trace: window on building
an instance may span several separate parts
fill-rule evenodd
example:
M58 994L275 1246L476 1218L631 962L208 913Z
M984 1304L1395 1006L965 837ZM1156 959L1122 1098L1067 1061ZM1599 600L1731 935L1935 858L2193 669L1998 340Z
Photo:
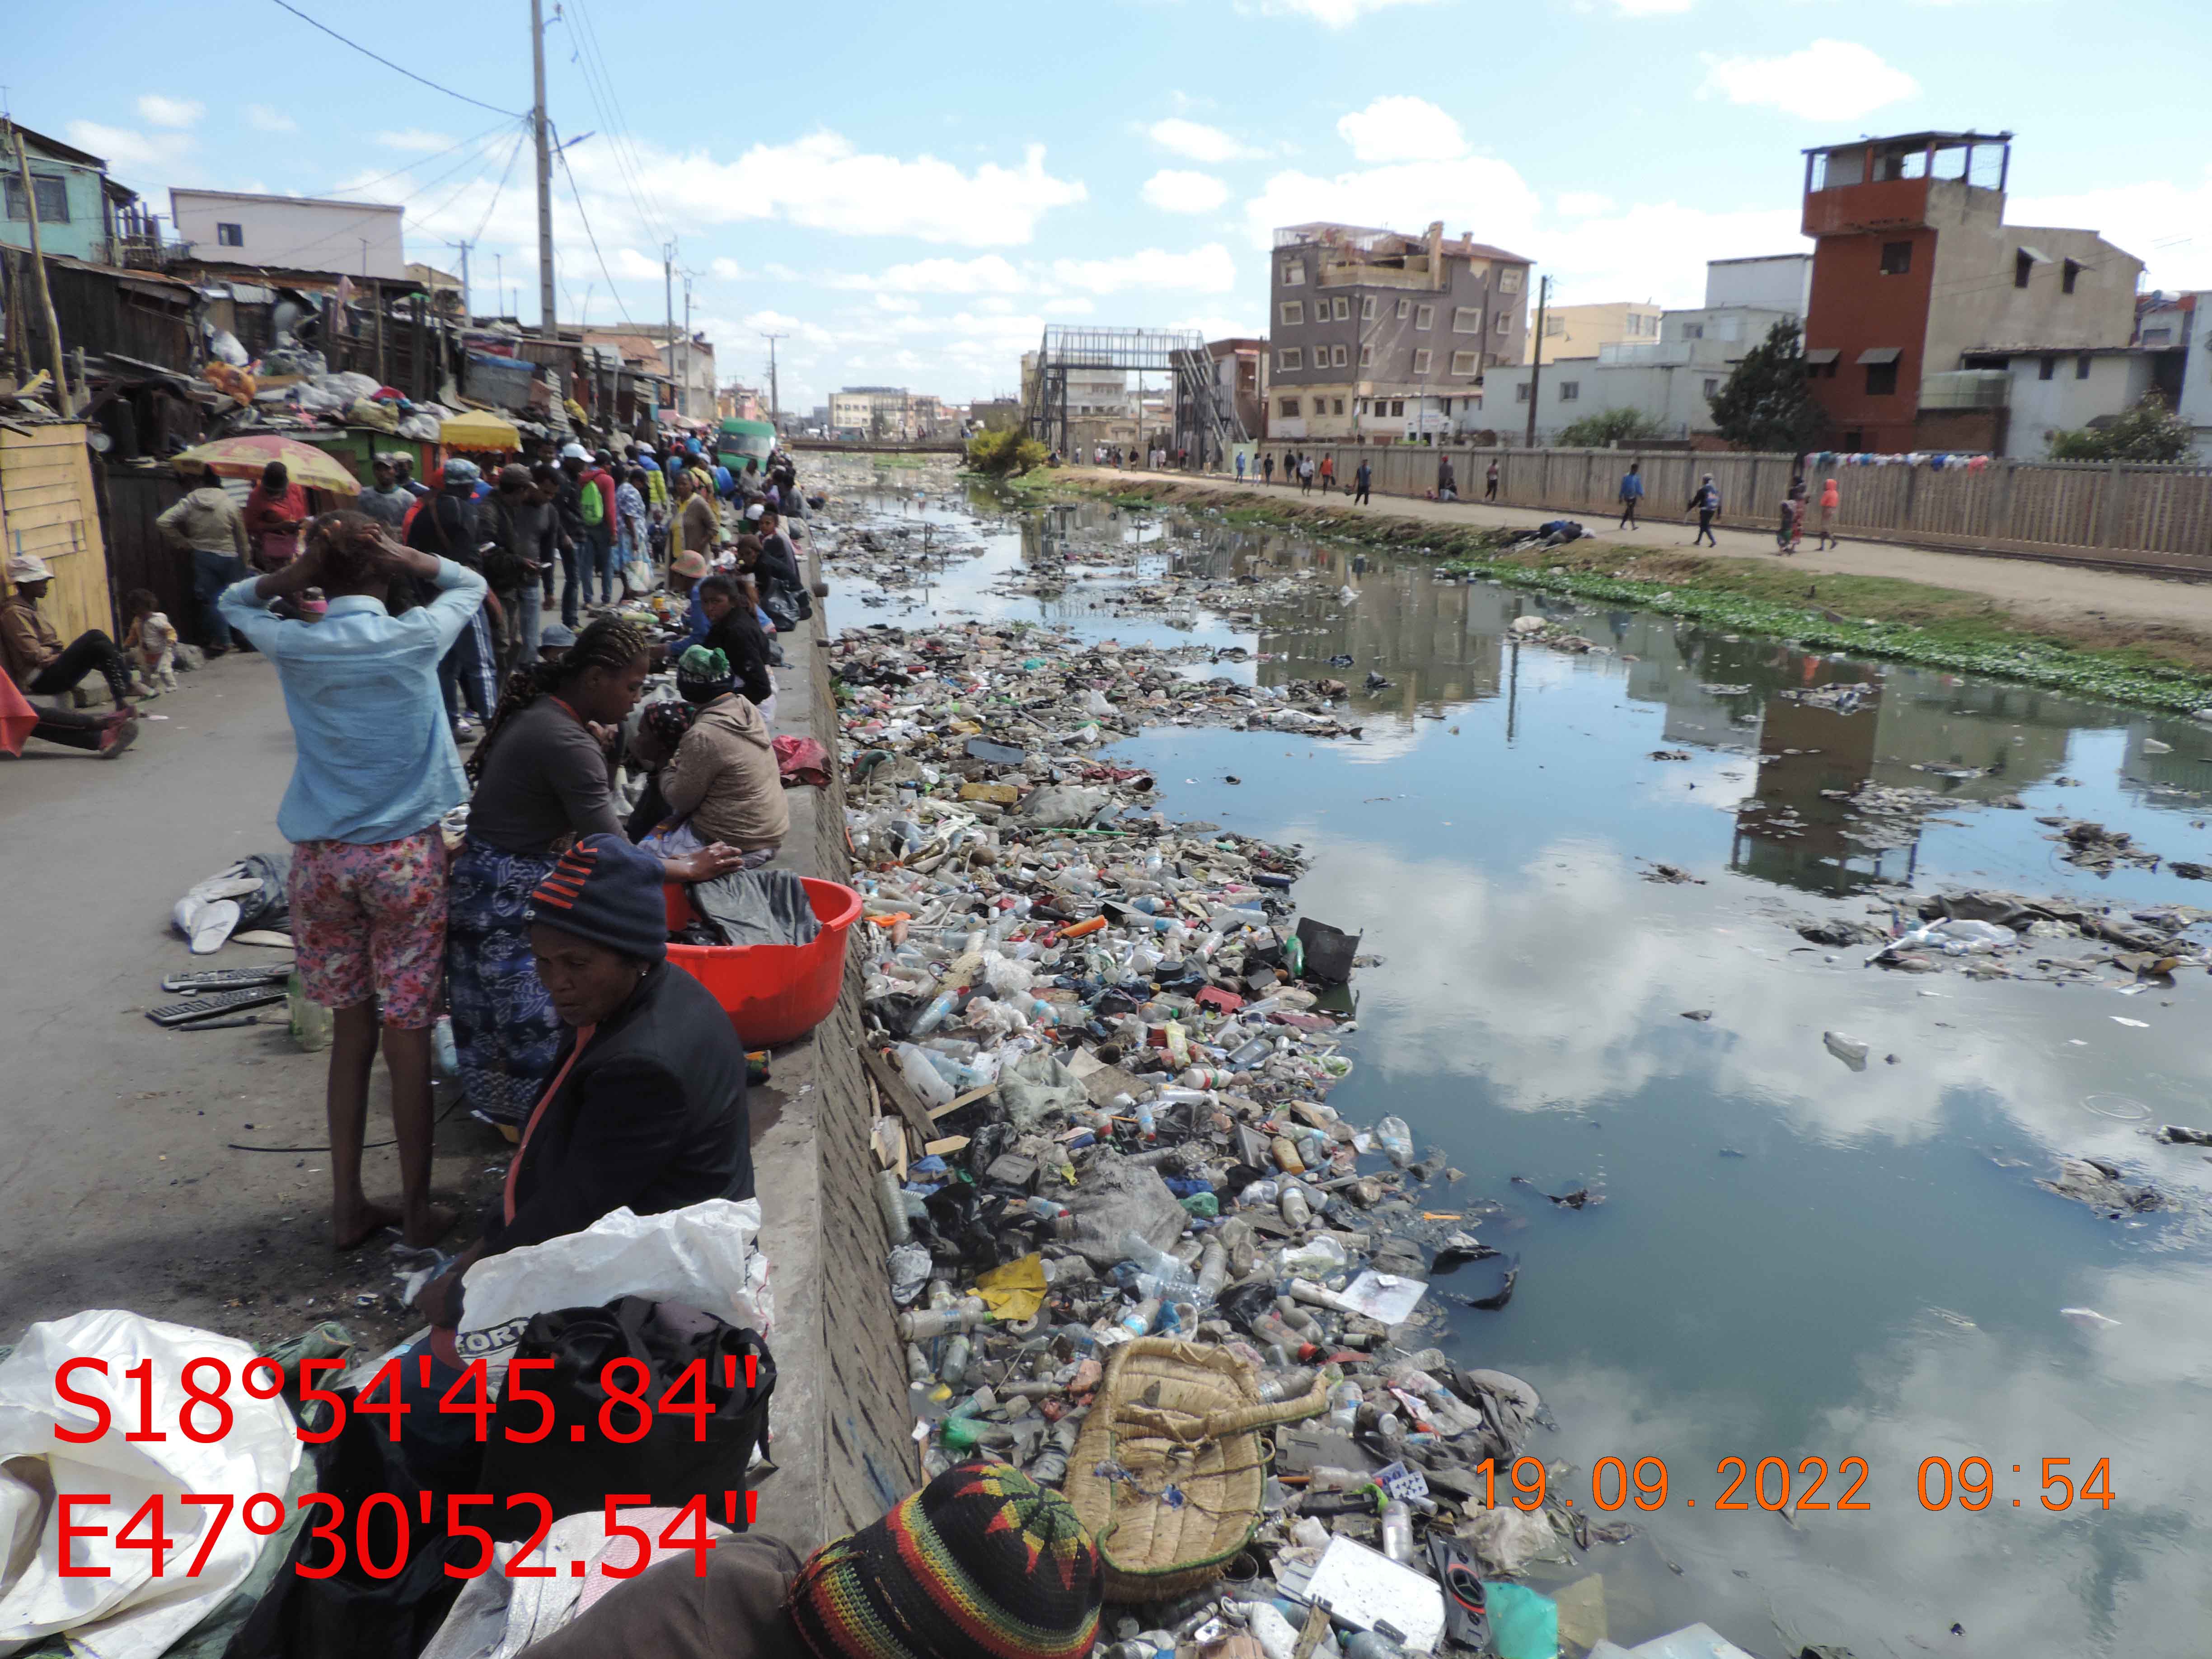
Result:
M1414 324L1416 330L1425 331L1431 329L1434 324L1435 307L1431 304L1422 304L1416 307Z
M1396 302L1395 315L1398 319L1404 320L1411 315L1412 305L1410 300L1401 297Z
M1339 295L1335 298L1334 303L1334 315L1336 320L1348 320L1350 316L1350 301L1348 296Z
M1451 358L1451 374L1455 376L1468 376L1480 372L1480 352L1473 350L1459 350L1453 353Z
M56 175L33 173L32 178L33 198L41 224L69 223L70 218L65 179ZM19 177L9 176L5 180L6 216L11 221L27 222L29 216Z
M2039 380L2048 381L2055 378L2057 365L2057 358L2051 356L2044 356L2039 362Z
M242 223L220 222L216 226L218 246L240 247L244 246Z
M1286 397L1279 399L1279 410L1281 416L1286 417L1297 417L1301 413L1301 399L1292 397Z
M1558 397L1560 402L1578 400L1580 390L1579 382L1575 380L1563 380L1559 382Z
M1413 353L1412 370L1414 374L1425 377L1431 371L1432 352L1428 349L1419 349Z
M1495 315L1495 331L1498 335L1504 336L1509 334L1511 329L1512 320L1510 314L1500 309Z
M1303 286L1305 280L1305 272L1302 262L1287 262L1281 267L1281 281L1283 286Z
M1372 366L1374 349L1371 343L1363 343L1360 348L1358 366L1364 369Z
M1281 324L1287 326L1296 326L1304 323L1304 307L1302 301L1283 301L1279 307Z
M1894 395L1898 386L1898 362L1892 361L1885 363L1869 363L1865 366L1865 394L1870 396Z
M2079 263L2070 258L2063 262L2062 277L2063 292L2069 295L2075 293L2078 276L2084 267Z
M1683 339L1702 339L1705 336L1705 325L1701 323L1685 323L1683 326Z
M2025 250L2016 251L2014 279L2014 286L2017 289L2027 289L2035 262L2033 257Z
M1502 294L1510 295L1519 293L1522 286L1522 272L1519 267L1505 267L1499 271L1497 283L1498 290Z
M2172 339L2172 330L2169 326L2144 327L2140 333L2140 343L2146 346L2167 344Z
M1348 358L1347 346L1339 343L1331 348L1331 366L1335 367L1344 367L1347 365Z
M1717 377L1707 377L1703 383L1703 395L1709 399L1716 396L1719 392L1721 382Z
M2090 356L2085 354L2077 356L2075 367L2076 380L2090 379L2093 360Z
M1373 295L1361 297L1359 315L1363 321L1376 319L1376 301Z
M1345 412L1345 405L1344 401L1341 398L1333 398L1333 414L1341 416Z
M1897 275L1908 274L1911 269L1912 245L1909 240L1885 241L1881 251L1880 270L1883 275Z
M1565 319L1556 313L1546 316L1544 331L1547 338L1559 337L1565 332Z
M1404 413L1404 399L1394 399L1390 401L1389 414L1395 417L1402 416Z
M1459 333L1480 333L1483 326L1483 312L1481 307L1460 307L1454 309L1453 331Z
M1280 348L1278 352L1278 368L1280 372L1295 372L1303 368L1303 353L1300 348Z
M1526 404L1530 401L1531 389L1528 382L1523 380L1516 385L1516 402L1521 404Z

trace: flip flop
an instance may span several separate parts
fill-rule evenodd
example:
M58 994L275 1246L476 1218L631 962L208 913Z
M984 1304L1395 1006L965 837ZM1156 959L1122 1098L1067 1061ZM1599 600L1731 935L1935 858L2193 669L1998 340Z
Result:
M1443 1590L1446 1616L1445 1638L1454 1645L1478 1653L1488 1650L1490 1634L1482 1587L1471 1557L1458 1541L1445 1534L1431 1532L1426 1540L1432 1568Z
M201 955L214 952L228 940L241 918L239 904L228 899L209 902L188 896L178 902L173 911L173 924L191 940L191 954Z

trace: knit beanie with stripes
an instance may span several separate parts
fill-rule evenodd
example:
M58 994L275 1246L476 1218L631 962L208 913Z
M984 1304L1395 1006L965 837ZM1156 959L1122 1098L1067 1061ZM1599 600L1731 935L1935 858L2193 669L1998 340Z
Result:
M524 921L551 927L644 961L657 963L666 957L667 929L663 861L635 848L622 836L604 832L585 836L562 855L531 895L524 911Z

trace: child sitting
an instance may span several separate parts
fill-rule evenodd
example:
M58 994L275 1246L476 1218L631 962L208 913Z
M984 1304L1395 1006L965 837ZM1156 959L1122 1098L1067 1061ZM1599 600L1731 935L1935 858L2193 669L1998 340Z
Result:
M149 590L138 589L126 596L125 612L130 623L124 643L127 661L140 682L139 696L150 697L176 688L174 661L178 634L159 607L158 597Z

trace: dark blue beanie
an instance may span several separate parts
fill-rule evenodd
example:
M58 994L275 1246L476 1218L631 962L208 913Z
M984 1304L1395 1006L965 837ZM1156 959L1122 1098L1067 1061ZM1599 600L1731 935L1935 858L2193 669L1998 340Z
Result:
M659 963L665 957L667 931L663 860L638 849L620 835L599 832L583 838L562 856L531 896L523 916L642 960Z

